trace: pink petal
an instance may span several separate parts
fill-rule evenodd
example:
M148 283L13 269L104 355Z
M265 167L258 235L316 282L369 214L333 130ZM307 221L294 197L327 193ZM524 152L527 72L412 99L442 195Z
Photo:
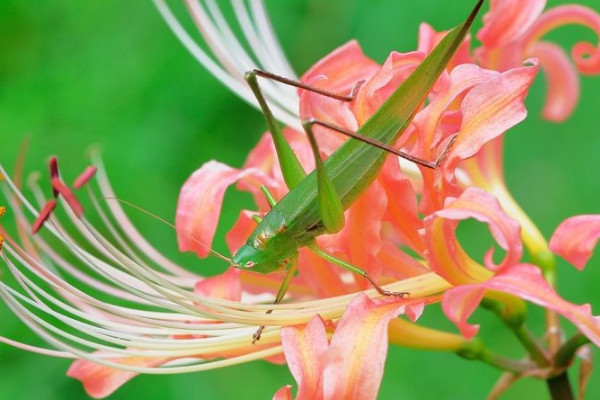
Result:
M278 390L273 397L273 400L293 400L291 389L292 388L290 385L286 385Z
M327 88L334 91L349 91L357 82L370 76L380 68L378 64L369 58L365 56L360 46L356 40L352 40L336 49L312 66L301 78L301 82L308 83L319 77L326 77L327 81Z
M548 91L543 111L543 117L549 120L557 122L563 121L570 116L576 105L579 97L579 80L576 72L567 55L563 49L551 43L545 42L538 42L532 48L530 52L531 56L539 59L540 65L546 77L548 85Z
M195 293L208 297L234 301L241 301L241 284L239 276L241 270L234 268L229 268L225 273L204 279L196 283L195 288Z
M481 269L464 251L455 236L457 221L472 218L488 224L493 237L501 248L507 251L503 260L499 265L495 265L491 260L487 260L486 266L491 270L500 271L513 265L519 261L522 255L522 246L520 234L520 225L506 214L497 199L492 195L478 188L468 187L458 199L449 199L444 209L436 212L425 219L425 238L427 245L427 258L432 269L450 282L457 284L475 282L484 279L490 275Z
M127 382L139 374L138 373L120 370L104 366L85 360L77 360L72 364L67 372L67 376L80 380L83 384L88 395L94 398L103 398L108 396ZM169 361L167 358L130 358L115 360L120 363L125 364L146 367L157 367Z
M533 24L538 18L546 5L546 0L492 0L490 10L484 17L484 25L477 35L477 38L488 48L503 46L521 37Z
M421 23L419 27L418 51L429 54L433 49L445 36L448 32L447 31L441 32L436 32L428 23ZM474 62L470 54L471 37L468 34L467 36L451 60L448 64L446 69L450 71L454 69L457 66L463 64L469 64Z
M288 366L298 385L298 389L297 400L318 400L323 398L321 389L322 375L326 360L324 356L329 346L324 323L320 317L316 315L306 326L298 326L286 327L281 330L282 345Z
M351 41L338 48L321 60L302 76L301 82L331 91L337 94L348 95L357 83L369 78L379 69L379 65L364 55L360 47L356 41ZM350 103L335 99L305 90L300 90L300 116L303 121L314 118L354 131L358 129L358 124L355 116L352 111ZM348 138L339 133L317 126L315 132L322 151L328 156Z
M420 63L425 58L425 54L421 52L413 52L405 53L391 52L381 68L361 86L361 88L354 103L354 113L358 120L360 126L369 119Z
M546 281L543 277L538 267L527 264L518 264L493 277L489 280L475 285L466 285L453 288L445 293L443 302L448 304L443 307L451 319L460 326L466 324L466 320L474 308L474 304L482 290L494 290L509 293L548 309L553 310L562 315L569 320L596 345L600 347L600 317L592 316L589 304L576 305L563 300Z
M329 400L339 399L352 400L363 400L376 399L383 373L388 344L388 323L400 313L404 308L399 301L389 302L377 302L370 299L365 294L359 294L349 305L342 319L339 321L328 352L323 378L324 399Z
M550 250L554 253L560 255L580 270L582 270L591 257L600 235L600 215L582 215L569 218L561 223L552 236L550 243Z
M470 324L466 322L478 306L482 299L485 293L485 289L481 288L476 285L464 285L448 291L444 294L442 301L442 308L444 312L451 321L456 324L462 335L467 339L473 338L477 333L479 329L479 325Z
M590 29L598 36L600 35L600 16L594 9L579 5L562 5L554 8L546 12L537 20L535 25L531 29L524 40L526 48L530 47L542 37L552 30L565 25L572 24L584 26ZM572 56L578 71L584 74L593 75L600 73L600 48L588 42L579 42L572 49Z
M538 70L537 65L509 70L492 79L473 88L465 97L461 105L463 116L462 125L457 139L445 165L445 170L452 170L457 163L476 154L484 145L521 121L526 117L527 112L523 103L532 82Z
M178 202L176 216L176 224L179 247L180 251L195 251L200 258L208 255L219 219L225 190L232 184L241 179L254 179L260 182L265 176L257 169L238 170L215 161L210 161L194 172L190 178L186 181L181 190Z
M258 213L246 210L242 210L240 213L238 218L231 230L227 233L225 238L227 246L232 254L240 248L247 240L257 226L257 223L251 218Z

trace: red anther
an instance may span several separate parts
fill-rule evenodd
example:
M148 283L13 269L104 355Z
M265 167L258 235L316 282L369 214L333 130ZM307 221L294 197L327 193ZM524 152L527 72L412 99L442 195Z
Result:
M58 164L58 160L56 156L52 156L49 161L49 163L50 175L51 179L58 178L59 176ZM57 189L53 188L53 197L57 197L58 193L59 193Z
M51 199L45 204L40 213L38 217L34 222L32 228L32 234L36 234L50 216L52 212L56 207L57 203L55 199Z
M83 208L71 190L58 178L53 178L51 181L53 188L57 190L60 194L69 204L71 208L78 218L83 215Z
M82 187L94 177L97 171L97 168L93 166L88 166L75 180L73 186L75 189L79 189Z

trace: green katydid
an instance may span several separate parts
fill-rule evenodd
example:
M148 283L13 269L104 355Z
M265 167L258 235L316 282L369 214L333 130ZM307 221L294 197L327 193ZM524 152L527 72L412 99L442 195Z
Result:
M365 278L382 294L402 296L407 294L386 291L377 285L366 272L359 268L325 253L315 245L315 238L321 234L338 232L344 225L344 212L371 184L382 167L388 153L392 153L430 168L435 168L443 158L448 149L435 161L425 161L409 155L391 147L407 128L416 112L463 40L484 1L479 0L466 21L449 32L420 65L388 99L374 115L354 133L318 120L303 121L303 126L311 145L316 160L316 170L307 175L283 135L260 90L257 80L258 76L273 79L345 101L352 101L356 86L348 96L334 94L259 70L248 72L246 78L264 113L278 154L284 178L290 192L275 204L272 200L272 209L265 215L247 241L233 256L232 261L236 267L263 273L269 273L284 267L288 270L275 299L275 304L281 302L296 268L298 248L308 246L323 258ZM321 160L313 132L313 125L320 125L357 139L347 141L325 161ZM260 337L261 328L255 335L255 340Z

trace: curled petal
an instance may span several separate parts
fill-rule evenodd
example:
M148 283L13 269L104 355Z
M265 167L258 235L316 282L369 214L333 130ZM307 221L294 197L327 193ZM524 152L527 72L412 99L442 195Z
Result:
M551 121L560 122L566 119L572 112L575 107L579 97L579 79L575 70L567 55L562 48L551 43L545 42L539 42L533 46L530 53L532 57L539 59L540 65L546 77L548 85L548 90L543 111L543 117Z
M427 245L427 257L433 270L452 283L465 283L484 280L491 276L486 272L482 271L481 267L466 254L456 239L455 233L457 221L472 218L488 224L492 235L500 247L506 250L506 255L500 265L496 265L488 258L486 265L491 270L502 270L511 266L520 260L522 253L522 244L520 238L520 225L506 214L496 198L490 194L478 188L468 187L458 199L448 201L444 209L438 211L425 219L425 238Z
M190 178L186 181L181 190L178 202L176 216L176 225L179 247L180 251L194 251L200 257L205 257L210 253L210 249L220 215L222 203L225 191L230 185L241 179L252 179L258 182L267 178L257 169L238 170L216 161L210 161L194 172Z
M552 236L549 247L552 252L563 257L581 271L592 255L595 247L600 236L600 215L582 215L569 218L561 223Z
M466 322L478 306L482 299L485 293L485 288L478 287L477 285L467 285L456 288L460 290L451 289L444 294L442 302L442 308L447 317L456 325L461 333L466 339L470 339L476 335L479 330L479 325L471 324ZM461 289L467 287L470 289Z
M533 65L509 70L473 88L465 97L462 103L463 121L456 141L446 164L445 170L452 171L457 163L476 154L484 145L521 121L526 117L527 112L524 106L524 101L530 86L538 70L537 65Z
M483 17L484 25L477 35L477 38L487 47L491 48L505 45L521 37L535 22L542 12L546 4L546 0L530 0L526 1L518 0L492 0L490 11Z
M592 316L589 304L581 305L576 305L563 300L546 281L543 277L539 268L528 264L518 264L500 273L487 281L473 285L465 285L454 288L446 292L443 299L444 309L447 314L462 330L467 325L466 321L470 314L475 308L482 296L482 290L491 290L509 293L548 309L553 310L562 315L569 320L596 345L600 345L600 317ZM472 333L472 329L467 328L467 332Z
M376 399L379 387L381 382L388 344L388 325L390 321L403 311L404 307L399 301L388 303L373 301L363 294L359 294L349 305L344 315L338 324L329 349L323 377L323 383L324 399L329 400L339 399L352 400L363 400Z
M587 27L595 32L597 36L600 36L600 15L595 11L590 8L579 5L566 5L556 7L546 12L537 20L535 25L531 29L524 40L526 48L528 49L543 36L556 28L564 25L573 24ZM572 49L572 56L575 64L579 72L590 75L600 73L600 48L588 42L579 42Z

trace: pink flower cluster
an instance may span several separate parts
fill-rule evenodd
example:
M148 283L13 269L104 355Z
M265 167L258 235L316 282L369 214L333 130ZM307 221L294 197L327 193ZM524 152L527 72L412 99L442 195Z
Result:
M526 117L525 98L540 67L547 77L548 93L542 116L553 121L563 121L572 112L578 97L577 73L600 74L600 50L587 42L574 45L571 59L558 45L540 40L543 35L559 26L571 23L583 24L600 34L600 15L584 6L562 6L544 12L545 1L493 0L477 37L483 44L472 52L470 40L465 41L396 146L420 158L434 159L450 140L457 138L443 166L434 170L399 163L397 157L389 156L378 178L346 213L346 226L338 234L319 237L317 243L322 249L366 270L381 285L423 277L437 277L408 299L372 299L360 294L350 303L342 319L334 323L316 316L305 326L282 327L281 338L286 359L299 386L296 399L374 399L377 394L387 350L387 323L403 312L415 319L425 303L440 301L445 312L467 339L473 337L479 328L466 322L488 290L507 293L562 314L594 343L600 347L600 320L593 316L588 305L574 305L561 298L543 276L541 267L522 262L524 244L532 254L552 251L583 269L600 234L600 216L582 216L567 220L557 230L548 245L505 188L502 169L502 135ZM194 251L201 257L207 257L218 224L225 190L232 184L253 195L258 209L242 211L226 239L230 252L236 252L256 226L252 216L266 214L270 209L260 188L264 184L278 200L287 193L270 134L265 134L240 170L215 161L206 163L190 177L181 190L176 219L178 239L182 251ZM443 36L424 23L420 29L418 51L406 53L392 52L381 66L366 56L354 40L333 51L304 74L300 81L338 93L348 93L359 81L364 80L354 101L347 103L300 89L300 119L316 118L352 130L358 129L383 103ZM369 289L367 280L344 272L305 249L300 249L299 272L289 290L290 299L327 298ZM227 291L223 298L239 298L242 293L274 293L281 278L233 269L225 273L228 279L211 278L200 284L214 284L213 290ZM464 250L456 236L458 223L469 218L487 224L494 242L483 260L475 260ZM307 171L315 167L306 135L287 127L284 133ZM327 157L347 138L323 128L315 128L323 157ZM107 374L88 373L89 362L79 361L69 373L87 382L106 379ZM292 399L290 387L283 387L274 398ZM500 262L494 261L493 246L503 249L504 255ZM334 332L330 341L326 331Z

